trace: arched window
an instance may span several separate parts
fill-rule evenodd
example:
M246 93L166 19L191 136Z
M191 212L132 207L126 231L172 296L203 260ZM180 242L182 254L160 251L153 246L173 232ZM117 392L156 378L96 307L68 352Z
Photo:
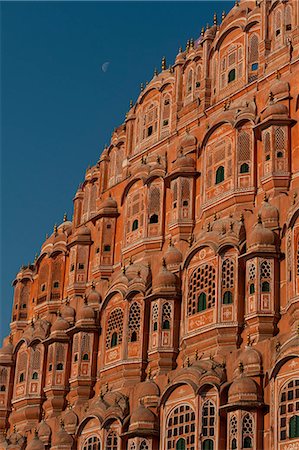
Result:
M100 441L98 437L96 436L90 436L85 442L82 450L100 450L101 448Z
M269 282L265 281L263 281L261 285L261 288L262 292L270 292L270 286Z
M56 369L59 370L63 370L63 364L62 363L58 363L56 366Z
M215 417L216 419L215 407L214 403L210 400L207 400L204 404L202 408L202 434L204 438L213 438L215 435ZM205 447L208 449L213 449L213 441L210 439L206 439L206 441L210 441L212 443L212 447Z
M113 332L112 336L111 337L111 348L117 346L118 344L118 337L117 332Z
M174 408L168 417L166 424L166 432L167 442L166 449L185 450L183 449L189 450L196 448L195 441L195 413L189 405L184 404ZM181 436L184 435L184 438Z
M186 448L185 440L184 438L180 438L176 443L176 450L185 450Z
M167 330L170 329L170 324L172 313L172 307L170 303L167 302L163 304L162 311L162 328L163 330Z
M135 342L140 339L139 338L140 330L141 314L141 310L140 306L138 302L133 302L130 307L129 314L129 320L128 324L129 332L129 339L131 342Z
M19 377L19 381L20 383L25 381L25 377L24 373L21 373Z
M228 83L229 83L235 80L236 78L236 71L235 69L231 69L228 74Z
M200 312L205 310L207 306L206 305L206 294L203 292L201 292L198 299L198 306L197 311Z
M157 331L158 327L158 320L159 312L159 308L157 303L154 303L152 306L152 315L153 331Z
M218 184L224 181L224 168L223 166L219 166L216 171L215 185L216 184Z
M275 35L276 37L280 36L281 32L281 15L280 11L277 11L275 17Z
M223 296L223 304L229 304L233 303L233 297L232 292L228 291L226 291Z
M249 287L249 292L250 294L254 294L255 292L255 287L254 283L251 283Z
M144 440L143 440L140 445L139 450L149 450L149 448L148 443Z
M82 359L82 360L87 361L89 360L89 356L88 353L84 353Z
M242 436L243 448L252 448L253 446L253 439L254 431L253 422L253 418L251 414L247 413L243 418L242 425Z
M1 385L0 391L3 392L7 391L6 390L6 389L5 385Z
M213 440L209 439L207 439L203 441L203 450L214 450L214 444Z
M187 96L192 93L193 79L193 71L194 70L190 69L187 76L186 93Z
M231 449L233 450L237 449L238 428L238 423L237 418L235 415L231 417L230 422L230 428L229 432L230 432L231 445Z
M74 357L74 362L77 362L78 360L78 354L75 354Z
M189 281L188 298L188 316L194 315L201 310L215 306L216 288L216 275L215 268L210 264L203 264L195 269L192 273Z
M289 423L289 436L291 439L294 438L298 438L299 436L299 415L295 415L291 417Z
M235 264L233 259L231 258L226 258L223 260L222 267L222 277L221 281L222 291L222 300L223 304L228 304L233 303L233 293L235 281Z
M287 5L285 9L285 27L286 31L291 31L292 27L292 9L291 5Z
M118 437L115 431L110 431L108 435L107 434L105 450L118 450Z
M288 382L283 388L280 395L279 412L279 436L281 441L284 441L288 439L299 438L299 379L295 379Z
M106 334L106 349L108 349L116 345L117 345L121 344L122 340L123 326L123 312L121 308L115 308L110 314L108 320L108 324Z
M139 224L137 219L135 219L132 224L132 231L134 231L138 229Z
M32 375L32 379L35 380L39 379L38 378L38 373L36 372L35 371Z
M242 165L241 163L240 169L240 173L242 174L249 173L249 165L247 163L243 163Z
M249 46L249 58L250 68L248 68L252 71L254 71L258 69L258 50L259 40L257 35L255 34L253 34L250 39Z
M149 219L150 224L154 224L158 223L158 215L156 214L152 214L150 217L150 221Z

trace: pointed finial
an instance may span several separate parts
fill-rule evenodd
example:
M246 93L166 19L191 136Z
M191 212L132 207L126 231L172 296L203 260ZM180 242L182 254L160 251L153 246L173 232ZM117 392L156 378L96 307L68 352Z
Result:
M262 219L260 214L258 214L258 218L257 223L262 224Z
M243 223L244 223L244 216L243 212L241 212L240 217L240 222Z
M54 226L54 230L53 228L55 234L56 234L58 229L57 224L55 224Z
M250 346L251 344L251 340L249 332L247 335L247 346Z
M194 239L193 235L191 233L189 237L188 236L188 241L189 247L191 247L193 243Z
M182 53L182 47L180 45L179 49L179 53Z
M34 432L34 437L37 438L38 436L38 431L35 427Z
M169 242L169 247L172 247L173 245L172 238L170 235Z
M165 269L166 267L166 261L164 257L162 259L162 265Z
M150 380L152 376L152 370L153 369L149 368L148 373L148 379Z
M190 48L190 40L188 40L186 46L186 52L188 52Z
M107 381L105 386L106 388L106 392L108 392L109 388L108 383Z
M238 365L240 373L243 373L244 371L244 366L242 362L240 361Z
M213 218L214 221L217 221L217 215L215 211Z
M157 76L158 75L158 71L156 67L154 70L154 76Z
M148 86L148 81L146 81L145 85Z
M194 48L194 40L192 37L190 40L190 48Z
M163 56L161 64L161 67L162 71L166 70L166 60L165 56Z
M133 265L133 261L132 256L131 254L129 260L129 265Z
M235 0L235 6L239 6L239 0Z
M206 28L207 31L210 27L209 23L207 23Z
M35 264L38 258L38 254L36 253L34 258L34 262Z
M45 238L47 240L49 236L48 233L46 233Z
M268 197L266 192L264 192L264 202L268 202Z
M280 71L278 69L276 72L276 79L278 79L278 81L281 77Z
M186 363L187 361L187 367L190 367L190 359L188 355L187 359Z
M126 268L124 264L122 267L122 271L125 276L126 273Z
M217 14L215 11L213 18L213 24L216 25L217 25Z
M60 421L60 425L63 430L64 430L64 426L65 426L63 419L61 417Z
M198 360L198 351L196 348L195 355L195 360Z
M202 26L201 32L201 36L204 36L205 30L204 26L203 28Z
M95 290L95 283L96 282L92 281L92 286L91 284L92 290Z
M223 22L224 18L225 20L226 15L225 11L223 9L221 17Z
M272 91L270 91L269 94L269 101L272 102L273 102L274 98L274 95Z
M211 226L210 222L208 222L207 227L207 232L210 232L211 230Z
M14 423L13 430L15 434L17 432L16 425Z
M133 106L133 100L131 99L129 105L131 109Z
M280 348L280 343L281 342L277 341L275 346L276 352L279 352Z
M30 323L32 328L34 328L34 320L35 319L31 318L31 323Z
M67 214L65 211L63 218L63 222L66 222L67 220Z
M141 82L140 87L141 93L144 89L144 84L142 83Z

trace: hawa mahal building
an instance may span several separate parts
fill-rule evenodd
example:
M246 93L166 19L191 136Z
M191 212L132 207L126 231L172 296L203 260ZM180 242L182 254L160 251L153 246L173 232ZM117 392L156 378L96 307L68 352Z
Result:
M198 39L189 41L185 50L180 50L173 65L168 68L163 57L161 70L143 87L135 104L131 104L124 123L114 130L109 147L104 149L98 162L86 171L85 179L75 194L72 222L66 218L43 243L34 263L21 268L14 281L14 298L10 336L5 338L0 353L0 448L14 450L273 450L299 450L299 38L299 2L294 0L243 0L204 30Z

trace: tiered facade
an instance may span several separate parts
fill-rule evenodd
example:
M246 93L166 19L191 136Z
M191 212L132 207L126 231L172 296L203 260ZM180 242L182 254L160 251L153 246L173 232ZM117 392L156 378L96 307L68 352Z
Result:
M203 31L199 39L188 42L186 50L179 52L173 66L167 68L163 58L162 69L141 91L136 103L132 104L123 124L114 130L110 146L104 149L97 164L87 170L84 182L75 194L73 221L64 220L45 241L34 263L20 270L14 282L14 300L10 336L5 339L0 354L0 448L15 450L71 449L90 450L228 450L250 448L254 450L299 450L299 63L299 2L294 0L243 0L217 23Z

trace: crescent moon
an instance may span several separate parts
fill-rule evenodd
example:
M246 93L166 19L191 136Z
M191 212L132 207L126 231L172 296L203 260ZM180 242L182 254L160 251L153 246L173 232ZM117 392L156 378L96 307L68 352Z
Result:
M102 70L105 74L106 73L110 64L110 62L106 62L102 64Z

